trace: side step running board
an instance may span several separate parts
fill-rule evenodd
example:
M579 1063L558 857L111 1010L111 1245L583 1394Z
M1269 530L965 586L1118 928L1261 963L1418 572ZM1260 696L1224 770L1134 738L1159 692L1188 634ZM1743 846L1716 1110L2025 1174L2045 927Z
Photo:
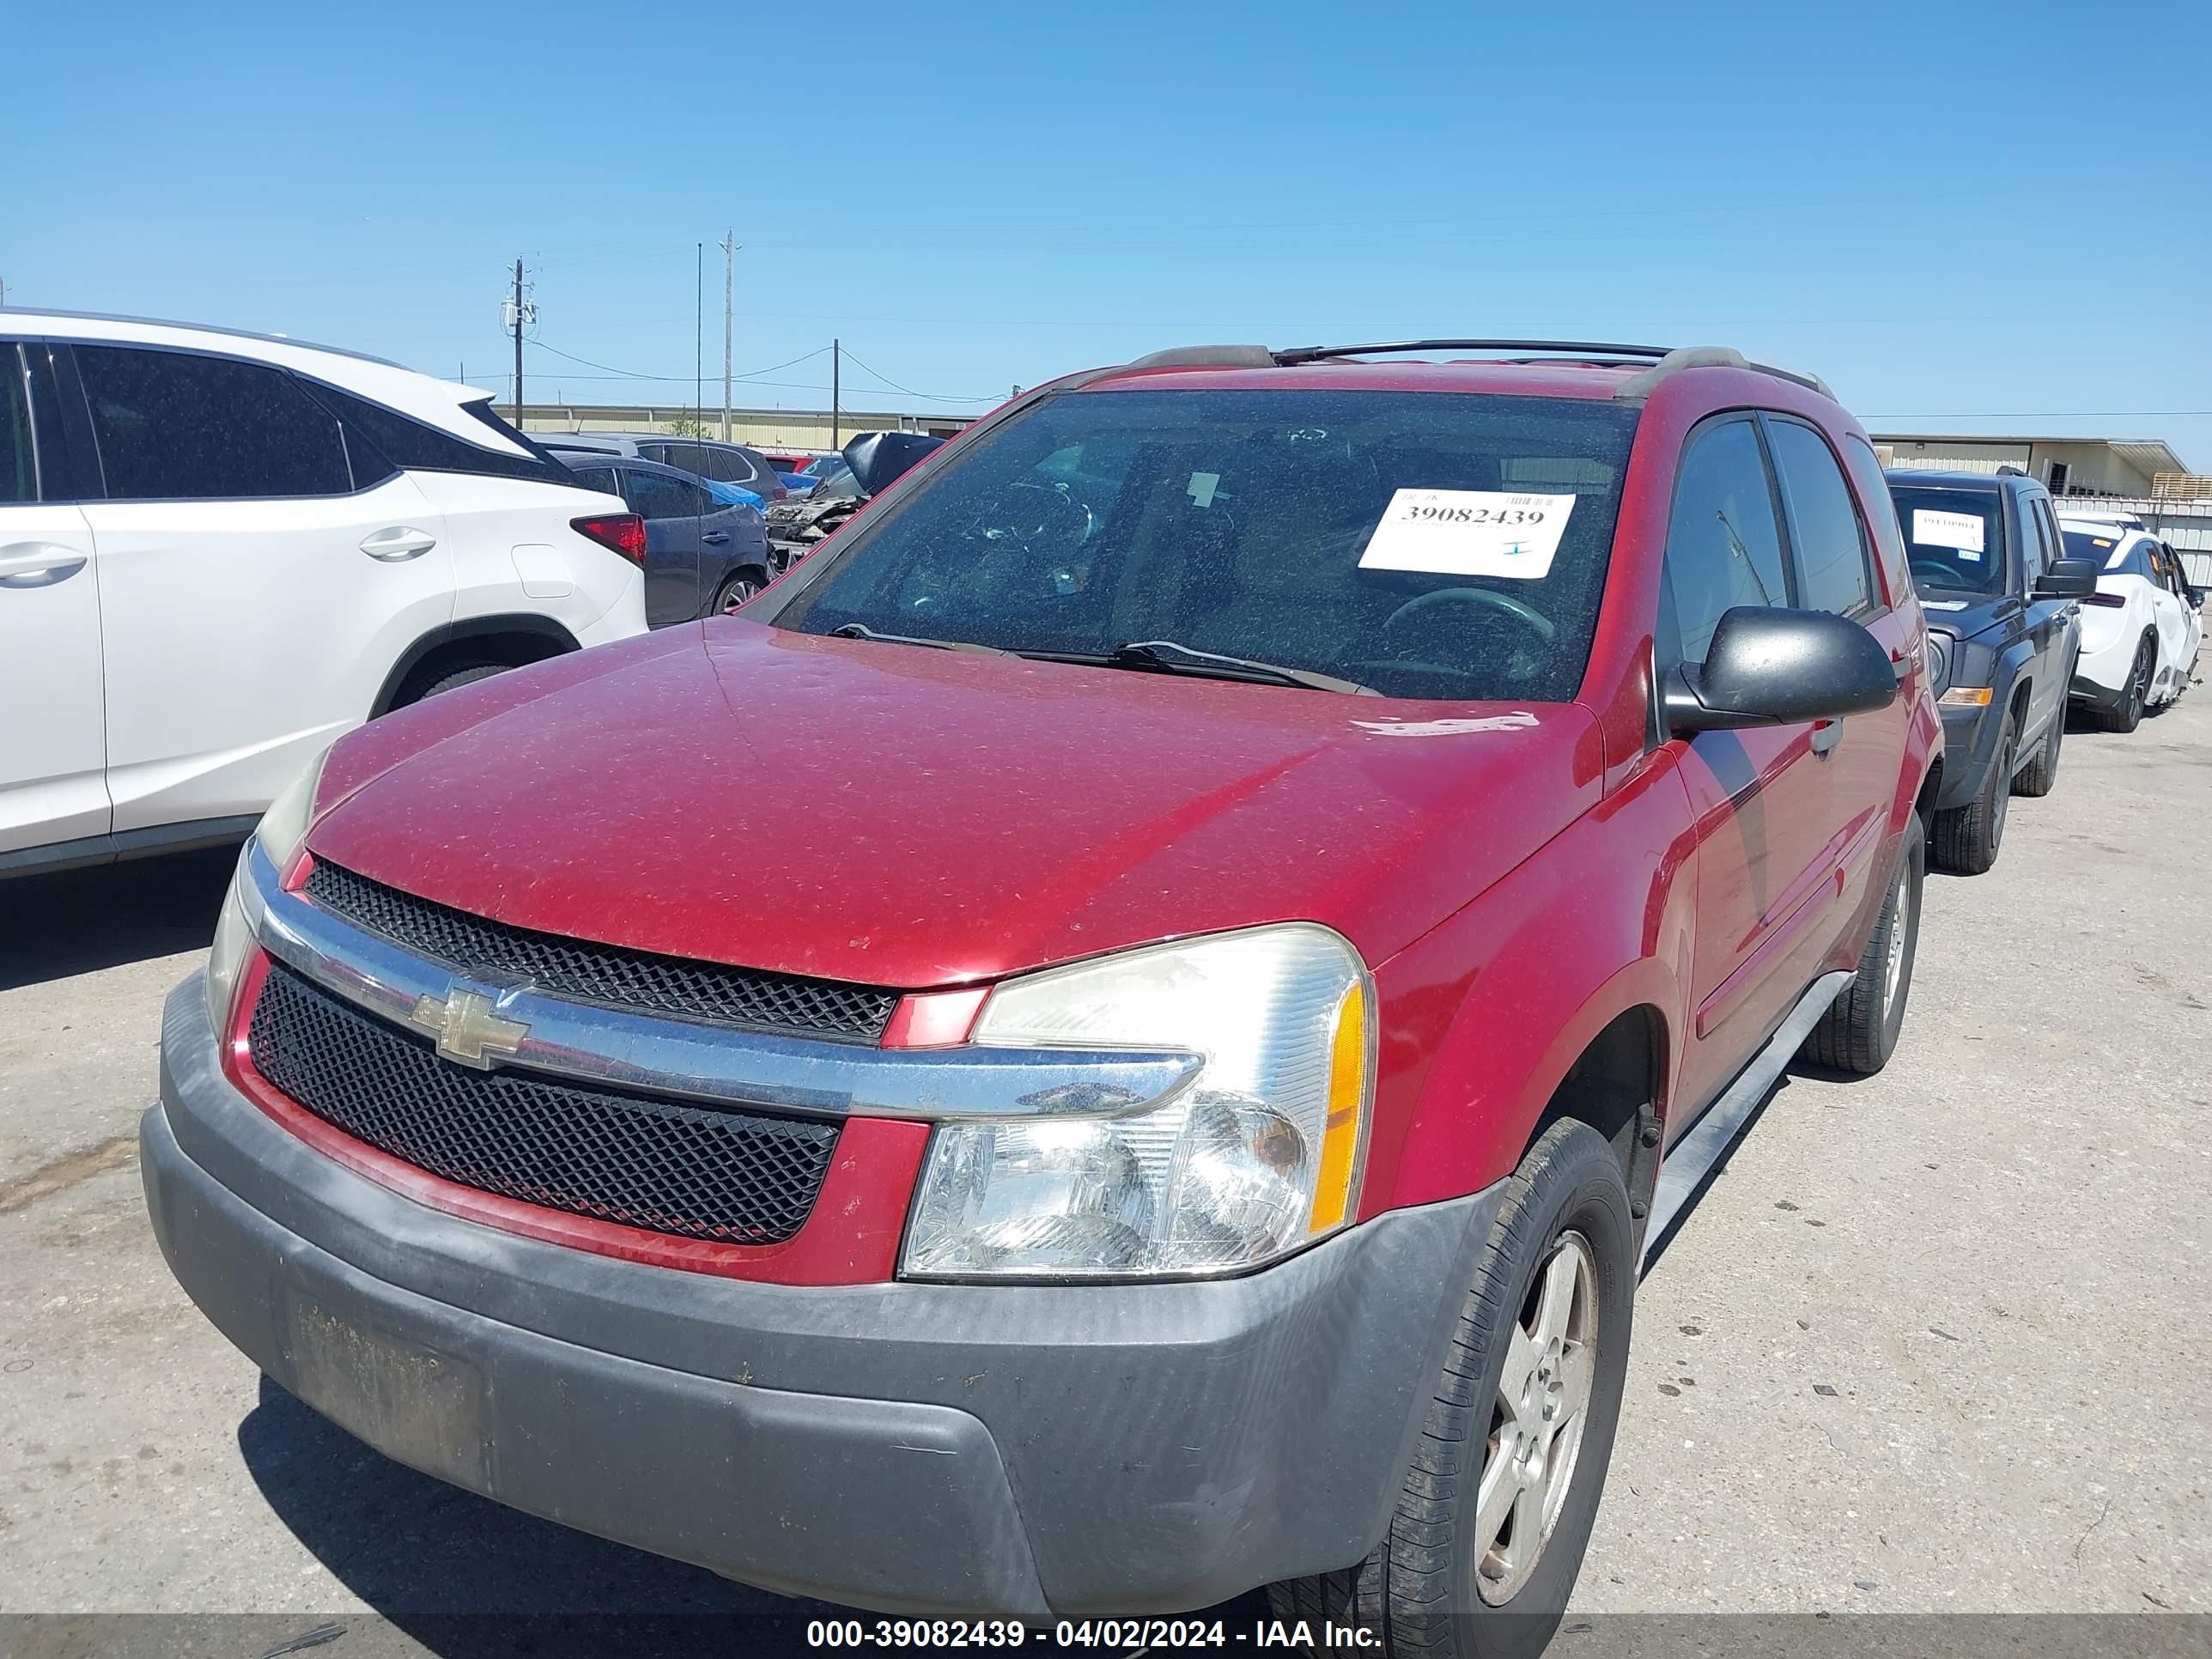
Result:
M1776 1079L1783 1073L1804 1040L1854 975L1840 969L1815 981L1770 1040L1738 1077L1665 1155L1656 1186L1645 1233L1644 1261L1646 1267L1665 1243L1670 1231L1705 1180L1718 1167Z

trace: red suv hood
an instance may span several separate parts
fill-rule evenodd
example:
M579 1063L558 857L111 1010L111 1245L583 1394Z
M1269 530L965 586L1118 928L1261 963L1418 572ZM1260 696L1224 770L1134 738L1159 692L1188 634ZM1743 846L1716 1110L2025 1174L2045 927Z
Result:
M1141 942L1282 919L1315 919L1343 931L1373 963L1394 953L1522 860L1597 799L1601 766L1596 726L1578 706L1408 702L799 635L723 618L519 671L381 720L342 743L325 775L325 811L308 839L316 854L410 892L519 926L686 957L910 988L985 978Z

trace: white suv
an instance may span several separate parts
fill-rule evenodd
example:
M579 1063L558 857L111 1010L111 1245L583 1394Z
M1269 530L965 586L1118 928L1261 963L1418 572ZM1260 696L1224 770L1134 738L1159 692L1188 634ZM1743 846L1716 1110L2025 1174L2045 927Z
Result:
M2099 571L2097 591L2082 600L2081 649L2069 690L2071 700L2106 730L2132 732L2145 713L2178 699L2193 674L2200 636L2200 619L2173 552L2143 527L2141 520L2120 511L2069 507L2058 514L2067 557L2093 561Z
M617 498L587 489L494 414L486 394L368 357L279 338L134 319L0 309L0 876L236 838L313 753L357 723L467 679L643 631L643 527Z

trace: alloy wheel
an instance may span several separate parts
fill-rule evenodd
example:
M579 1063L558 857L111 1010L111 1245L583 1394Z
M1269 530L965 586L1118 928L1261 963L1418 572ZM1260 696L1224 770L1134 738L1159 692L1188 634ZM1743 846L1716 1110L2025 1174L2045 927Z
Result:
M1594 1388L1598 1304L1595 1252L1579 1231L1562 1232L1537 1273L1519 1317L1508 1331L1508 1346L1493 1409L1492 1430L1475 1499L1476 1589L1485 1603L1499 1606L1511 1600L1532 1576L1571 1486Z
M727 584L723 590L720 610L722 614L731 614L760 591L760 585L744 578L738 578Z
M1885 1018L1896 1004L1904 969L1913 902L1913 894L1907 860L1901 859L1892 904L1893 920L1886 960L1882 1008Z

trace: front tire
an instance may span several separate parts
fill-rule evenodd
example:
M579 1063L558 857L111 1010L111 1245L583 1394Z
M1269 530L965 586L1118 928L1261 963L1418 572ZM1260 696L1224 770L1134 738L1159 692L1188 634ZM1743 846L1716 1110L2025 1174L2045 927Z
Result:
M392 707L395 709L507 671L512 665L502 662L483 661L436 668L411 678L392 701Z
M1969 875L1984 873L1994 865L2000 848L2008 811L2017 738L2013 715L2008 710L1989 770L1974 798L1964 805L1935 813L1933 830L1933 859L1937 868L1949 872Z
M2013 793L2022 797L2039 799L2047 796L2054 786L2064 732L2064 708L2063 704L2051 714L2049 730L2035 759L2014 775L2011 787Z
M1512 1175L1441 1371L1431 1383L1413 1459L1383 1543L1356 1567L1269 1587L1278 1617L1360 1626L1378 1632L1385 1656L1518 1659L1540 1654L1559 1626L1589 1541L1615 1434L1626 1365L1637 1261L1628 1193L1613 1147L1589 1126L1569 1119L1552 1125Z
M1858 1076L1870 1076L1881 1070L1894 1050L1905 1018L1915 957L1923 884L1923 838L1917 816L1910 818L1890 890L1854 975L1801 1046L1798 1058L1810 1064Z

